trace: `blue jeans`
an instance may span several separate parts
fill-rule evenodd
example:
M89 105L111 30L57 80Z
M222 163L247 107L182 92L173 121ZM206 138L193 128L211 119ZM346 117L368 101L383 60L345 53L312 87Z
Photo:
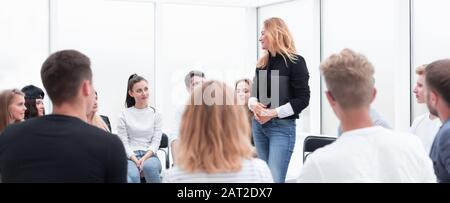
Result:
M155 154L144 162L143 171L142 171L144 176L147 183L160 183L161 181L160 175L162 168L161 163L159 159ZM138 168L134 161L128 160L128 168L127 179L128 183L139 183L141 182L140 173ZM136 154L136 158L139 159L143 157L146 153L148 151L143 151L139 150L134 152Z
M296 125L295 120L272 119L272 120L262 125L254 119L253 119L252 123L253 137L257 152L259 158L267 162L272 174L275 183L284 183L292 154L293 153L296 137Z

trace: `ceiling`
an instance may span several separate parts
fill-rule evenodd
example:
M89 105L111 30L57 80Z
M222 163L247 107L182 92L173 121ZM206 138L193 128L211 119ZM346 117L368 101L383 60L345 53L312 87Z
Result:
M146 1L150 2L167 3L179 4L198 5L220 6L233 7L259 7L279 3L291 1L295 1L293 0L118 0L121 1Z

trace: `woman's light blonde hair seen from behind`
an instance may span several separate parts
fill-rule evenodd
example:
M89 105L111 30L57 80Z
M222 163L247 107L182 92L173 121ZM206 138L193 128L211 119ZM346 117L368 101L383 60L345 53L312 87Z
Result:
M271 53L272 54L278 54L282 55L286 63L287 61L286 57L293 62L298 58L296 54L297 52L294 42L293 37L288 28L285 22L280 18L273 17L268 19L264 21L264 33L268 39L269 45L269 49L265 51L265 54L258 60L257 68L262 69L266 68Z
M203 84L201 88L196 88L191 95L189 104L186 108L182 118L178 150L175 157L177 165L182 169L188 172L222 173L231 172L236 172L240 170L243 160L252 158L250 138L250 128L244 107L236 105L236 98L233 90L221 82L215 81L208 81ZM206 89L212 90L210 96L213 97L219 95L223 97L223 101L234 101L232 105L228 104L217 104L207 105L208 102L202 102L202 104L194 105L194 99L197 98L209 99L202 96Z

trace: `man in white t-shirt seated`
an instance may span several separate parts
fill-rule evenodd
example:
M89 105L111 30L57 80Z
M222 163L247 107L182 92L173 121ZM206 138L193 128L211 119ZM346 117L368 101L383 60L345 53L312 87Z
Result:
M418 136L421 141L427 153L429 154L434 140L442 124L441 120L437 116L428 112L423 114L415 119L410 129L411 133ZM426 102L427 95L425 79L425 71L426 65L422 65L416 69L416 73L418 77L413 93L416 95L417 103L421 104L425 104Z
M168 134L169 134L169 142L171 149L172 156L173 158L175 154L177 150L177 148L176 144L179 134L179 129L184 111L185 109L185 105L181 106L178 106L175 111L175 124ZM206 80L205 75L203 72L195 70L191 70L185 77L185 82L186 90L191 94L195 88L200 86L200 88L205 80Z
M431 161L418 138L409 134L398 133L388 129L374 125L370 117L370 106L376 95L376 90L374 86L374 67L364 56L345 48L342 52L331 56L321 64L321 71L327 85L326 97L335 113L341 122L343 133L334 143L317 150L309 156L301 170L298 182L437 182Z

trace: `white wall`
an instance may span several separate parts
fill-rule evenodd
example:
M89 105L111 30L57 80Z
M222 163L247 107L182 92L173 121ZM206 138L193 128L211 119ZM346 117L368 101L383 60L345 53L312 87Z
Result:
M146 2L90 0L69 0L59 1L53 0L52 5L52 52L65 49L77 49L90 57L94 76L94 85L99 95L99 114L109 116L113 130L116 128L118 115L124 108L128 76L134 73L144 76L149 82L152 105L154 105L154 82L155 78L154 71L154 4Z
M409 123L409 57L408 59L409 49L404 40L409 38L408 27L404 27L409 23L407 16L408 6L404 4L406 1L396 0L342 0L338 1L334 0L323 0L323 21L322 28L323 40L322 42L324 59L333 53L337 53L344 48L350 48L365 55L372 62L375 67L375 85L378 91L377 97L372 106L388 121L391 126L400 129L404 129L408 127ZM322 129L325 134L335 135L337 133L338 121L328 103L323 95L322 104ZM325 84L323 90L327 90ZM402 97L406 93L407 98Z
M157 109L163 113L165 130L174 129L175 107L184 105L188 98L188 94L185 87L184 78L189 71L195 69L203 71L208 79L224 81L230 86L234 88L234 81L246 77L251 78L254 71L256 60L256 23L253 28L252 23L256 22L256 13L254 9L184 5L162 4L160 13L158 16L161 21L159 35L160 42L156 74L156 99Z
M40 76L41 65L48 55L49 48L48 25L48 15L49 9L47 0L2 0L0 3L0 25L1 29L0 34L0 90L10 88L21 88L30 84L43 88ZM46 96L46 101L49 99Z
M447 26L450 15L449 11L450 7L450 1L446 0L429 0L425 1L417 0L413 0L412 33L412 42L413 54L412 58L413 63L411 72L413 77L411 88L412 86L413 89L418 76L415 73L415 68L423 64L429 64L436 60L447 58L450 58L450 27ZM412 108L413 118L414 118L428 111L425 104L418 105L414 96L412 95L411 103L413 104Z

